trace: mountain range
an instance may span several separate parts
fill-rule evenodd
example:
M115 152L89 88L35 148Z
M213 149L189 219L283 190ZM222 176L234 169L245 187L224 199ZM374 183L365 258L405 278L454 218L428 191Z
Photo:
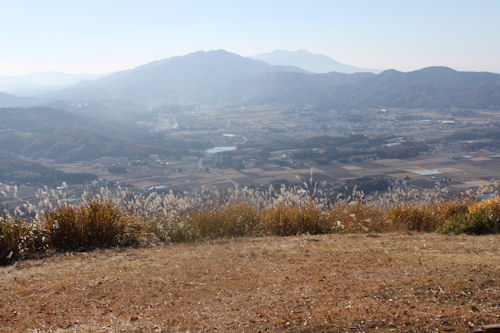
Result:
M298 67L313 73L323 73L336 72L345 73L368 72L378 73L380 70L357 67L339 62L331 58L321 54L314 54L303 49L295 51L278 50L268 53L259 54L251 57L253 59L260 60L272 65L285 65Z
M0 107L19 107L28 106L36 104L36 100L33 98L24 97L20 97L0 92Z
M95 80L108 74L91 74L85 73L77 74L51 71L53 72L43 72L12 76L0 75L0 91L11 94L26 96L42 95L47 92L65 88L84 80Z
M308 105L323 109L380 108L384 107L423 108L500 109L500 75L486 72L461 72L445 67L430 67L410 72L386 70L377 74L369 72L346 73L334 72L316 74L296 66L272 65L260 60L245 57L222 50L208 51L200 51L186 55L159 60L128 70L118 72L93 80L83 81L70 87L54 92L42 102L46 105L69 107L73 105L90 105L96 108L95 114L112 116L118 114L120 108L134 112L164 105L219 104L249 105L253 104ZM35 101L20 99L2 93L0 97L0 106L12 105L21 106Z
M447 108L494 109L500 107L500 75L486 72L461 72L445 67L431 67L411 72L402 72L394 70L387 70L377 74L367 72L350 74L335 72L320 74L313 74L297 67L270 65L264 62L245 57L222 50L205 52L201 51L180 57L175 57L154 62L126 71L119 72L94 81L86 81L57 93L57 98L80 101L126 101L146 106L152 106L166 104L203 104L222 103L245 104L287 104L312 105L317 107L345 109L367 107Z
M205 52L201 51L182 56L159 60L130 70L118 72L94 81L86 81L54 94L61 99L103 101L128 101L145 105L200 103L219 103L225 101L234 101L241 98L241 93L238 89L242 83L267 73L280 72L292 72L305 73L305 70L291 66L274 66L222 50Z

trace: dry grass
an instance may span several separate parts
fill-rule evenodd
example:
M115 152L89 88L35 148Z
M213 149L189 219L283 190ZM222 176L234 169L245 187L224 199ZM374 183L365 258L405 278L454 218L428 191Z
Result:
M87 204L78 207L68 206L63 206L46 214L42 221L47 234L50 247L58 251L83 250L99 248L104 248L137 243L137 232L140 228L140 225L136 224L132 215L126 215L118 208L108 203L100 203L96 201L92 201Z
M500 235L482 236L423 234L346 235L252 238L211 242L156 246L151 248L119 250L105 250L20 262L13 266L0 268L0 332L43 331L92 332L216 331L369 331L389 331L428 332L437 330L467 332L473 327L500 321Z
M0 265L9 263L15 260L64 251L76 251L138 244L140 238L155 238L168 243L188 242L238 237L251 237L268 235L289 236L304 234L313 235L331 233L359 233L405 231L481 234L494 234L500 232L500 197L479 201L472 200L442 201L434 203L420 202L400 202L394 205L377 205L372 202L363 201L362 194L355 200L351 198L338 200L329 204L312 198L307 192L293 192L282 188L279 194L267 197L265 193L248 191L232 192L223 198L211 192L196 197L167 195L144 198L139 196L129 201L121 193L113 197L109 194L74 205L59 204L57 208L34 210L35 219L24 218L21 211L10 216L4 209L0 213Z
M362 204L358 202L351 202L347 204L341 204L335 205L328 210L328 219L333 227L332 230L339 232L355 233L378 232L385 232L391 229L387 215L388 213L387 209L383 209L369 204Z
M34 253L39 253L45 251L44 232L38 229L38 225L29 224L28 225L24 219L14 216L7 215L0 205L0 266L5 265L17 260L28 258Z
M221 238L225 238L249 236L261 236L265 234L265 229L260 218L256 207L242 203L237 204L228 204L209 209L193 209L177 214L161 215L152 219L148 224L147 230L155 234L162 241L175 243L202 240L211 240Z
M9 263L13 260L18 259L19 255L20 245L25 234L26 234L26 230L22 222L18 219L8 219L2 212L0 206L0 265Z
M267 210L262 213L262 220L268 231L273 235L286 236L302 234L321 234L328 233L332 231L330 227L329 222L322 213L321 209L310 203L305 206L287 206L282 204Z

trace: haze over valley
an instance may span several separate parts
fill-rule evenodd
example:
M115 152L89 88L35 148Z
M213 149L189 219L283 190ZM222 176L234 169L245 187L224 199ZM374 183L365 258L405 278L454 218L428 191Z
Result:
M63 1L3 0L0 12L0 284L0 332L498 332L500 328L500 78L500 1L496 0L381 0L165 1L149 0Z
M492 183L498 179L500 130L498 126L500 102L500 74L484 72L460 72L447 67L430 67L408 72L389 69L373 73L360 68L340 66L338 71L325 72L306 66L298 68L297 53L313 62L326 56L313 55L304 50L293 52L276 51L280 61L268 63L223 50L197 52L158 60L127 70L96 77L67 76L64 87L33 97L1 93L0 136L3 143L0 182L19 185L27 197L33 195L35 188L42 185L57 186L64 181L76 190L92 183L127 187L139 191L154 189L192 191L205 186L220 188L235 185L257 187L283 183L300 184L311 172L326 191L333 194L347 184L370 182L377 185L365 191L384 190L401 181L422 189L451 183L456 190ZM436 176L419 175L415 170L434 170ZM52 81L42 75L38 84L47 87Z

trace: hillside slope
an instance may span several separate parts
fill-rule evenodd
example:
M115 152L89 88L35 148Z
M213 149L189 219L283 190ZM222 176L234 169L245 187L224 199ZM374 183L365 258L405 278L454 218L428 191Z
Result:
M442 331L469 331L482 325L499 321L500 276L500 236L446 236L434 234L384 234L380 235L337 235L228 240L137 249L99 251L23 262L13 266L0 268L0 290L2 297L0 308L0 330L7 332L56 330L76 332L119 331L298 331L316 332L333 331L412 331L419 332Z
M19 97L1 92L0 93L0 107L14 107L29 106L34 105L36 104L36 100L31 98Z
M64 182L71 184L84 184L89 183L97 178L94 174L86 173L68 173L48 167L42 165L42 164L22 158L10 152L0 150L0 183L9 183L39 185L59 185Z
M67 162L84 161L104 156L127 156L131 158L142 158L154 153L162 153L172 155L181 154L187 151L184 147L169 146L160 138L146 133L135 127L103 122L58 109L42 107L34 108L0 108L0 140L2 144L1 149L19 155L35 159L44 158Z

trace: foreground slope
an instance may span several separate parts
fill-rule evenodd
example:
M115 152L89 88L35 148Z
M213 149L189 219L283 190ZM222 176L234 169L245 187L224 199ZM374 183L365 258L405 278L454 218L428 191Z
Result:
M180 330L207 331L371 331L377 328L383 331L434 331L438 329L453 331L468 331L474 327L500 321L500 236L445 236L433 234L386 234L382 235L339 235L246 239L123 250L110 250L19 263L15 266L0 268L0 331L15 332L32 329L85 332L93 331L175 331Z

